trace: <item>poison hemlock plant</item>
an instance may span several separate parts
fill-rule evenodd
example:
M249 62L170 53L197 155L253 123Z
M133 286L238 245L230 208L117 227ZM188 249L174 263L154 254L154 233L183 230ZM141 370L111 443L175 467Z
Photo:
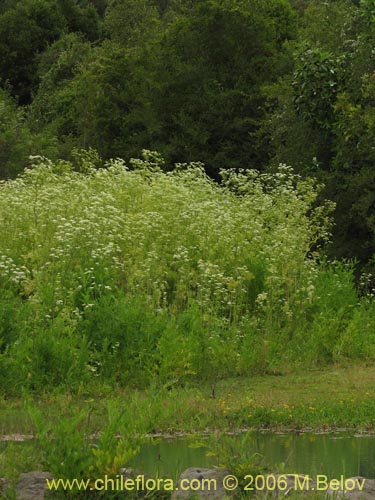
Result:
M325 363L351 355L350 333L362 316L368 316L369 299L358 301L351 268L340 264L324 264L320 246L329 239L333 203L316 203L320 187L313 179L304 180L283 164L275 174L262 174L253 170L223 171L221 185L206 177L202 164L177 165L173 172L163 172L163 160L158 153L144 151L143 158L131 161L130 167L118 159L109 161L104 168L97 168L101 161L94 152L74 152L77 172L68 161L52 162L42 157L34 158L35 164L16 179L1 183L0 212L0 323L1 353L0 380L7 393L16 393L21 388L32 391L60 387L73 392L99 383L145 386L156 382L180 384L196 379L211 381L228 376L273 372L302 361L306 364ZM365 348L358 348L355 355L360 359L370 357Z

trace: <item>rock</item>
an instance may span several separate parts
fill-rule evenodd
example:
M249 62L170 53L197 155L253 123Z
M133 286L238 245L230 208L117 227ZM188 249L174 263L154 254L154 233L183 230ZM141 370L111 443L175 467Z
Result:
M6 490L7 486L10 486L10 481L3 478L0 478L0 499L3 496Z
M158 490L157 485L154 478L138 470L129 467L120 469L119 475L123 476L123 484L126 485L126 481L129 486L126 486L127 490L130 486L130 491L134 492L135 496L140 497L144 497L150 492Z
M315 482L308 476L296 474L267 474L259 476L265 478L257 483L257 496L263 499L276 499L292 495L294 491L300 496L309 494L315 490Z
M53 479L53 476L48 472L32 472L21 474L15 489L16 493L16 500L44 500L48 497L49 491L46 485L46 479Z
M192 496L203 499L211 499L209 500L227 498L233 495L236 489L232 490L224 488L223 481L226 476L230 476L233 477L228 470L222 469L192 468L189 468L180 475L177 485L178 491L174 491L172 495L172 500L181 499L187 499ZM230 488L234 483L230 479L227 484ZM191 488L185 489L189 484Z
M343 490L335 491L330 488L327 491L327 497L332 498L338 499L353 500L375 500L375 479L367 479L360 476L356 476L351 478L345 479L345 489ZM363 483L363 487L361 490L360 487Z

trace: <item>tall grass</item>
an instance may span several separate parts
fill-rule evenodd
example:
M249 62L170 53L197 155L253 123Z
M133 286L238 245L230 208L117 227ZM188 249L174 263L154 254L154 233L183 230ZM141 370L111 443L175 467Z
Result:
M80 154L80 168L74 171L70 163L61 161L54 164L44 158L35 158L35 165L17 178L0 184L0 382L5 394L27 389L64 387L73 390L98 380L143 386L156 380L164 384L178 384L191 379L214 379L230 375L272 371L303 360L304 364L324 363L344 357L369 358L375 355L372 336L356 333L362 338L354 346L352 333L363 319L372 325L374 320L367 301L359 304L350 268L341 264L321 264L320 247L328 239L333 203L316 204L319 188L313 180L303 180L288 167L282 165L276 174L262 174L256 171L223 171L221 185L209 180L200 164L178 165L173 172L165 172L159 154L145 151L141 160L131 160L129 167L120 159L111 161L103 168L95 169L95 153Z

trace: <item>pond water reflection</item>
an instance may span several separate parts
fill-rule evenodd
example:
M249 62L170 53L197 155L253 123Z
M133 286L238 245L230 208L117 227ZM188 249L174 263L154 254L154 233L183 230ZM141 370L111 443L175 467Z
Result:
M285 464L283 472L310 474L308 475L324 474L331 478L337 478L341 475L347 477L359 475L369 478L375 478L375 436L356 436L345 434L319 434L305 433L301 434L291 433L282 435L271 433L251 432L247 444L252 452L261 454L271 469L283 463ZM176 477L185 469L189 467L207 467L219 465L217 457L207 456L208 447L194 447L194 443L198 439L182 438L151 441L143 446L139 455L131 464L138 469L155 476ZM205 438L199 438L199 442L205 442ZM239 435L238 439L243 441L243 436Z

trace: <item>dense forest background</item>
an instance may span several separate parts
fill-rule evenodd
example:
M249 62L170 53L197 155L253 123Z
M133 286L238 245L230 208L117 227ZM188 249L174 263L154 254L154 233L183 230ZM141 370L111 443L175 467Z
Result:
M109 158L137 158L143 149L158 150L166 161L164 169L171 170L176 162L203 162L207 173L218 181L220 168L253 168L272 173L280 163L291 165L299 175L316 177L326 185L322 196L336 202L333 242L328 249L331 257L356 260L359 270L372 272L375 249L375 0L3 0L0 7L0 178L13 178L31 163L30 156L38 155L75 161L77 150L93 148L98 152L98 167Z

